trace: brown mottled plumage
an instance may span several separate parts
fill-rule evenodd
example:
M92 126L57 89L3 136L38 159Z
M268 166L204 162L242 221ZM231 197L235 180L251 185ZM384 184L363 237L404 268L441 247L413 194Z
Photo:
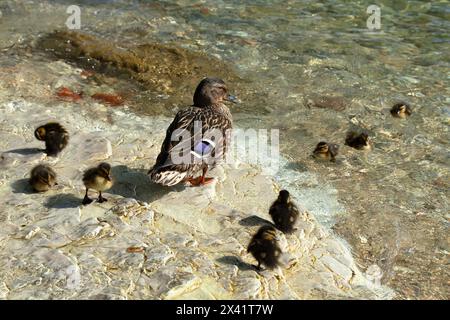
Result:
M237 98L228 94L226 85L221 79L213 78L204 78L197 87L193 99L193 106L178 112L167 130L165 138L155 164L148 173L152 181L166 186L172 186L184 181L189 181L193 186L204 185L213 179L205 177L207 170L213 168L223 157L230 142L229 131L232 127L232 116L224 101L238 102ZM219 133L214 141L207 139L207 135L214 132ZM183 151L188 157L182 161L176 158ZM198 174L202 174L197 178L193 178Z
M369 138L367 133L359 133L352 131L350 131L347 136L345 142L345 144L356 149L361 150L370 150L371 148Z
M335 157L336 157L338 153L339 147L337 144L333 144L321 141L317 145L314 151L313 152L313 156L318 159L326 160L335 162Z
M287 190L281 190L277 199L271 206L269 210L269 214L272 218L276 227L284 233L291 233L295 231L294 227L299 215L298 207L293 203Z
M402 102L398 102L400 103L396 103L391 109L390 112L392 116L400 118L405 118L411 115L412 114L412 110L410 106L406 103Z
M251 253L258 262L257 269L260 270L261 268L261 264L265 266L270 269L273 269L279 265L279 259L282 253L282 252L278 245L276 238L276 231L274 227L265 225L261 227L253 237L248 245L247 252Z
M29 183L35 191L39 192L43 192L47 191L55 185L57 184L56 181L57 176L54 170L50 166L41 164L36 166L31 170Z
M82 203L83 205L90 204L93 200L88 197L88 190L93 189L99 192L98 202L101 203L107 201L102 195L102 191L104 191L112 187L113 181L111 174L111 166L107 163L101 163L96 167L86 170L83 176L83 182L86 188L86 193Z
M37 128L34 133L35 136L38 140L45 141L46 150L45 151L48 156L55 156L59 154L67 145L69 140L69 135L67 131L63 126L55 122L51 122Z

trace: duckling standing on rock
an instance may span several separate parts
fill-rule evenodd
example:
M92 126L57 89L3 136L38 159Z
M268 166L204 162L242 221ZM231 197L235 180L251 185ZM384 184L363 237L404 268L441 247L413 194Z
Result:
M247 252L251 253L258 262L257 269L261 271L261 263L269 269L273 269L279 265L279 259L282 252L278 245L276 238L276 231L274 227L265 225L267 226L262 226L252 238L248 247Z
M369 138L367 133L359 133L352 131L348 133L348 134L345 141L345 144L356 149L361 150L370 150L371 148Z
M86 188L86 193L82 203L84 205L90 204L93 200L88 197L88 190L93 189L99 192L98 202L101 203L108 200L102 197L102 192L112 187L113 183L111 175L111 166L107 163L101 163L96 167L86 170L83 176L83 182Z
M286 190L281 190L279 193L278 199L272 204L269 210L269 213L273 220L277 228L284 233L291 233L295 231L294 226L299 216L299 212L297 207L291 200L289 192Z
M326 160L335 162L335 157L336 157L338 153L339 147L337 144L333 144L325 142L324 143L323 141L318 143L314 151L313 152L313 156L318 159Z
M167 130L165 138L155 164L148 174L153 182L166 186L172 186L186 180L193 186L205 185L214 179L205 177L208 170L213 168L223 158L230 143L230 131L232 127L232 116L224 101L236 103L240 102L237 98L228 94L228 90L223 80L216 78L205 78L200 82L195 91L193 99L193 106L178 112ZM214 140L209 138L210 134L214 136ZM180 159L180 154L187 155ZM202 174L198 177L194 178L197 174Z
M412 114L412 110L410 106L407 104L403 102L399 102L392 107L390 111L391 115L395 117L402 118L404 119Z
M67 130L60 124L55 122L51 122L37 128L34 133L35 136L38 140L45 141L46 150L45 151L48 156L55 156L63 150L67 145L69 140L69 136Z
M56 176L57 176L55 172L52 168L47 165L40 164L36 166L31 170L29 183L35 191L39 192L43 192L47 191L52 187L57 184L56 181Z

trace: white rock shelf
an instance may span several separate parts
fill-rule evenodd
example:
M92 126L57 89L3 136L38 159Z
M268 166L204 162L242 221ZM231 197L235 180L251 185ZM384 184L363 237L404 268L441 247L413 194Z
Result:
M170 119L142 117L93 103L88 111L75 104L64 103L50 107L24 100L1 102L0 141L0 290L1 299L267 299L364 298L385 299L393 297L390 289L379 285L379 279L366 277L357 267L346 244L320 225L311 213L303 212L295 235L278 235L284 252L282 269L258 273L249 265L256 262L245 250L251 236L268 216L268 207L275 198L280 187L271 176L264 174L260 168L243 163L216 168L214 174L218 178L211 185L197 188L187 187L164 188L151 183L146 175L156 156ZM105 194L109 201L101 204L95 202L88 206L81 206L84 189L81 180L83 170L104 160L110 163L116 180L114 187ZM33 137L34 128L50 120L58 120L66 126L71 135L69 146L56 158L47 158L39 149L44 145ZM33 193L27 183L30 168L41 162L50 163L57 172L59 185L47 193ZM139 252L126 252L131 246L145 248Z
M334 216L346 210L338 204L335 190L319 183L317 177L308 172L297 172L285 168L275 173L263 171L260 167L243 163L218 167L212 174L218 178L209 186L195 188L181 186L166 188L150 183L146 173L153 164L171 118L139 116L127 111L127 107L112 108L87 100L80 103L59 102L53 95L59 85L75 87L83 81L79 70L61 61L46 63L21 62L11 67L0 68L0 217L0 299L321 299L343 299L352 298L388 299L393 297L393 291L379 284L383 273L376 265L364 274L356 267L349 246L330 231ZM281 187L290 190L303 210L296 234L287 236L279 234L280 245L285 253L282 258L283 266L277 270L258 273L250 265L256 263L246 249L251 237L265 220L270 220L268 209ZM110 162L115 180L115 186L104 194L110 201L81 206L84 190L81 179L84 170L101 162ZM47 158L41 150L45 145L33 137L34 128L51 120L60 121L70 132L70 145L56 158ZM31 168L41 162L48 163L57 171L59 186L45 193L34 193L27 183ZM127 252L128 247L142 247L138 252Z

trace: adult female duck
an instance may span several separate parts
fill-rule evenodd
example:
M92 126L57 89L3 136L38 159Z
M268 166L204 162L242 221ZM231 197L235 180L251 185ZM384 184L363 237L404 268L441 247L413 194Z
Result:
M206 172L214 167L224 156L229 145L232 125L232 116L224 101L238 103L239 101L236 97L228 94L226 85L223 80L216 78L205 78L200 82L195 91L192 106L178 112L167 130L165 138L155 164L148 173L152 181L166 186L172 186L186 180L193 186L203 185L211 182L213 178L206 178ZM200 173L199 177L193 178Z

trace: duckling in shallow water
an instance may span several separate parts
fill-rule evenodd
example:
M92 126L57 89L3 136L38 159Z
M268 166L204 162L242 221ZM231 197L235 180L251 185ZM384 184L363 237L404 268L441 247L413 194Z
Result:
M279 265L279 259L282 252L278 245L276 238L276 231L274 227L265 225L261 227L253 237L251 240L247 249L247 252L251 253L258 262L257 269L261 271L261 264L270 269L273 269Z
M391 115L395 117L402 118L404 119L412 114L412 110L410 106L407 104L403 102L399 102L392 107L390 111Z
M372 148L371 147L368 134L363 132L364 133L359 133L352 131L348 133L348 134L345 141L345 144L356 149L361 150L369 150Z
M314 151L313 152L313 156L318 159L321 159L335 162L335 157L337 156L339 147L337 144L333 144L325 142L324 143L323 141L318 143Z
M35 136L38 140L45 141L46 150L45 151L48 156L55 156L63 150L67 145L69 140L69 136L67 130L60 124L55 122L51 122L37 128L34 133Z
M281 231L285 233L291 233L295 230L294 227L299 215L299 212L297 207L291 200L289 192L286 190L281 190L279 193L278 199L272 204L269 210L269 213L277 228Z
M93 200L88 197L88 190L93 189L99 192L98 202L101 203L107 201L102 195L102 191L104 191L112 187L113 183L111 173L111 166L107 163L101 163L96 167L86 170L83 176L83 182L86 188L86 193L82 203L83 205L90 204Z
M43 192L48 191L52 187L57 184L56 181L56 174L54 170L50 166L41 164L36 166L31 170L29 183L35 191L39 192Z

